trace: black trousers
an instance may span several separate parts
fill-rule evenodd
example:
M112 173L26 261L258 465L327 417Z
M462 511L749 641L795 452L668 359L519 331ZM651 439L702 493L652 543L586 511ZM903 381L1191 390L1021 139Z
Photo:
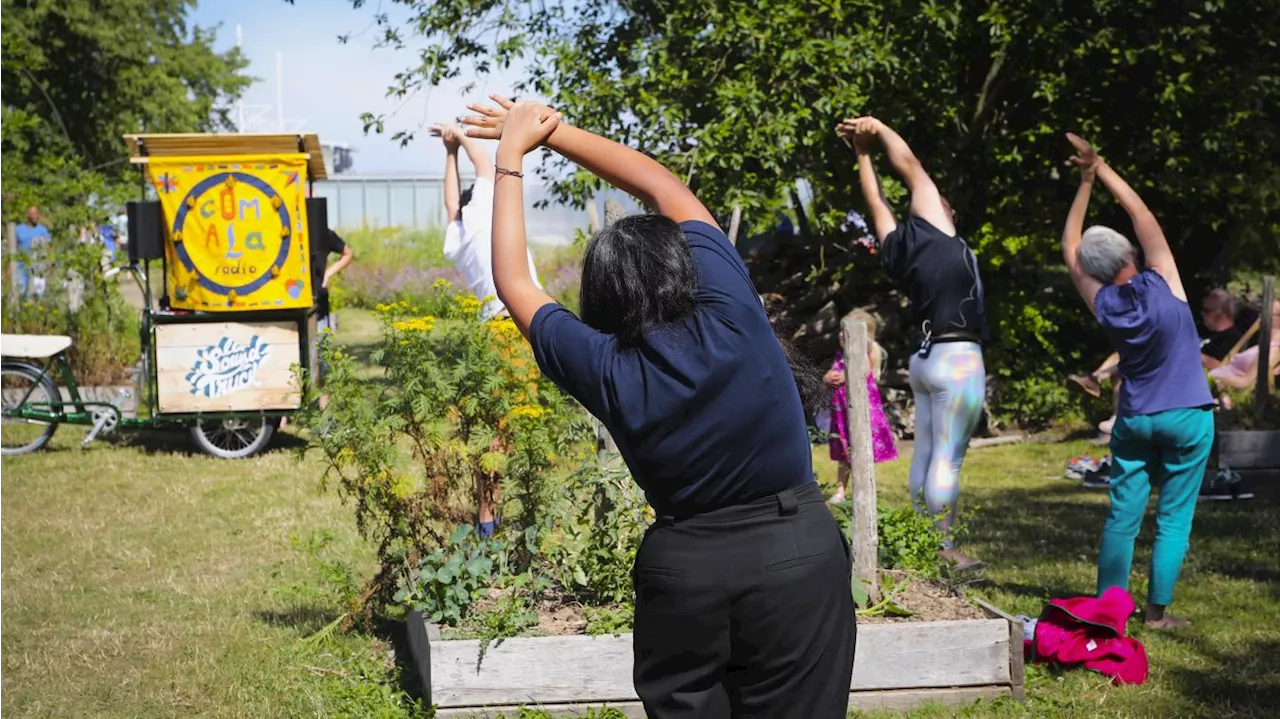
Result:
M843 719L847 714L856 636L849 549L827 507L818 484L811 483L750 504L720 509L683 520L660 516L644 538L635 562L634 683L649 719L756 717L765 718Z

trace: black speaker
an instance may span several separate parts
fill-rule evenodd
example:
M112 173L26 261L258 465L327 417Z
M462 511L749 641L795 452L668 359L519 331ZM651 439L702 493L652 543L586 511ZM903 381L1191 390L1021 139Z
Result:
M165 232L162 209L159 201L132 201L127 203L128 233L128 252L130 261L135 263L140 261L161 259L163 255L163 240Z
M327 198L319 197L306 198L307 225L309 229L311 240L311 245L315 246L318 238L323 238L328 229L327 206Z

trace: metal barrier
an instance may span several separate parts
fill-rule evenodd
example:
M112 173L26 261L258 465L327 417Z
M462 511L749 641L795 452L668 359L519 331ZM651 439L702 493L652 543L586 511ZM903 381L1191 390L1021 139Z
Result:
M442 175L338 175L315 183L314 196L327 198L329 225L338 229L395 227L421 229L444 226L446 222L444 203L444 184ZM549 197L549 188L529 181L526 185L526 219L529 236L544 243L569 242L577 229L587 229L587 212L553 202L540 209L534 203ZM636 211L637 204L624 194L614 190L598 193L596 203L612 198L620 201L630 211ZM474 181L473 177L463 175L462 182L464 189Z

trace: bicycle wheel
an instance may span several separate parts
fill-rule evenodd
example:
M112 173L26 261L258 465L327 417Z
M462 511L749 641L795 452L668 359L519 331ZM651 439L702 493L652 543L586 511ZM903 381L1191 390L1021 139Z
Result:
M265 448L274 433L275 425L273 420L264 417L255 418L216 420L200 420L190 428L192 438L202 451L212 456L225 459L237 459L250 457Z
M54 406L62 400L55 383L38 368L24 362L4 361L0 366L0 391L3 397L3 409L6 413L17 408L25 397L27 403L47 403ZM47 445L58 426L56 422L50 422L5 416L0 427L0 454L6 456L24 454L37 450Z

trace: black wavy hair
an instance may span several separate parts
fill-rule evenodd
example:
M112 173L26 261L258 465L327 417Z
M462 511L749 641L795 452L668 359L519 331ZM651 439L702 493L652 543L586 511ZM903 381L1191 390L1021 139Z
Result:
M697 276L691 253L683 232L675 222L661 215L641 214L621 218L596 234L590 241L584 254L580 293L580 312L582 320L591 327L615 336L623 347L635 347L641 344L646 330L676 321L693 311L696 299ZM791 369L806 412L811 418L829 398L829 392L822 380L823 372L788 340L771 320L781 349Z

